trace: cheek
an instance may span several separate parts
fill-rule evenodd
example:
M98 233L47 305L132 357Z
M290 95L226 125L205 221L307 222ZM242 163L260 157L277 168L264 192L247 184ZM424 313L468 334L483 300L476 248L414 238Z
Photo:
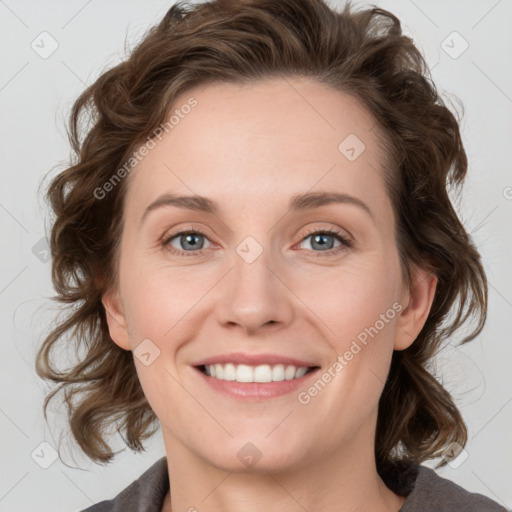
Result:
M323 323L329 333L329 337L341 350L347 341L355 338L366 329L376 325L378 331L386 331L387 335L391 331L387 328L396 315L393 305L399 298L400 280L398 268L383 263L384 258L377 257L351 262L336 269L315 270L315 274L303 277L295 284L294 288L314 315Z
M353 338L364 338L366 332L378 322L377 329L389 333L389 329L381 329L380 316L388 311L398 296L399 271L389 262L394 262L393 254L384 255L376 251L363 256L350 256L336 266L301 264L295 270L283 269L283 277L289 287L300 300L297 306L305 320L317 326L331 343L338 354L348 349ZM171 340L189 341L201 328L201 323L214 312L215 306L208 298L208 292L214 289L224 274L226 269L210 265L194 265L171 268L165 264L150 265L142 259L127 258L122 268L122 291L132 347L136 347L142 340L149 338L161 349L176 349ZM288 293L284 293L282 300L295 301Z
M211 272L202 276L198 271L191 268L171 271L164 268L143 268L140 272L126 272L124 281L125 311L133 347L143 339L148 338L153 340L159 346L164 344L168 346L176 336L176 332L181 332L189 324L187 315L191 314L205 292L214 285L214 280ZM131 269L137 269L134 264Z
M340 392L352 394L357 398L369 397L374 402L378 399L388 373L393 349L396 325L402 306L399 302L400 278L398 263L394 266L384 264L385 258L374 258L345 268L327 278L320 292L317 288L304 288L299 294L310 307L323 325L326 339L332 348L329 367L334 385ZM393 254L386 261L393 261Z

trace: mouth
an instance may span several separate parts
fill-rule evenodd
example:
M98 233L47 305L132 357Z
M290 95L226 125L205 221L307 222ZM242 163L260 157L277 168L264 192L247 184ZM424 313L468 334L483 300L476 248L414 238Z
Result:
M287 381L299 379L319 368L318 366L299 366L288 364L272 364L253 365L230 363L216 363L196 366L196 368L206 376L217 380L241 383L261 383L259 384Z
M210 389L223 395L242 400L257 401L278 397L296 392L314 374L318 372L320 366L314 364L311 360L299 359L282 354L261 354L234 352L209 357L195 362L191 365L196 373Z

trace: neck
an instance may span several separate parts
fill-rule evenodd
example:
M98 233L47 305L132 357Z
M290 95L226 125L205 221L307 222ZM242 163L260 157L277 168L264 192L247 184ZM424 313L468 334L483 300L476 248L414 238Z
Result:
M309 461L301 466L275 472L270 468L262 468L248 472L225 471L194 456L182 445L164 433L168 461L171 495L167 496L162 512L194 511L209 512L233 512L242 509L246 512L260 511L275 512L284 510L296 512L321 510L325 512L352 512L356 510L371 510L375 512L398 512L405 500L387 488L380 478L376 470L373 448L362 453L360 449L354 449L359 443L353 442L326 456Z

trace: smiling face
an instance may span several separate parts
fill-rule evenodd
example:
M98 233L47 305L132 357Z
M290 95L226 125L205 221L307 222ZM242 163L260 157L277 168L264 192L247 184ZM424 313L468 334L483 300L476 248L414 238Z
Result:
M375 120L355 99L310 79L267 80L244 86L220 83L189 90L174 103L177 109L193 96L198 102L131 172L125 207L118 273L119 288L103 296L112 339L126 350L135 350L137 371L144 393L161 423L167 451L228 470L244 470L252 457L257 469L291 469L335 454L372 453L378 402L388 372L393 349L404 349L413 341L426 320L436 282L423 276L412 291L403 285L395 236L395 218L385 185Z

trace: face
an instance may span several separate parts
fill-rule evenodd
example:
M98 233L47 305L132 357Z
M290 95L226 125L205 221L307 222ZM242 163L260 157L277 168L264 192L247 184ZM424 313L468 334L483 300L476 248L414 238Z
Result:
M421 329L432 301L432 281L424 280L413 292L403 285L394 234L395 220L383 177L383 161L374 118L353 98L308 79L267 80L244 86L219 83L187 91L174 104L182 115L129 174L118 268L118 289L104 296L111 336L117 344L133 353L143 391L161 423L166 448L229 471L252 467L275 470L301 466L329 455L372 447L378 402L387 375L393 350L407 348ZM192 196L190 200L170 200L171 196Z

